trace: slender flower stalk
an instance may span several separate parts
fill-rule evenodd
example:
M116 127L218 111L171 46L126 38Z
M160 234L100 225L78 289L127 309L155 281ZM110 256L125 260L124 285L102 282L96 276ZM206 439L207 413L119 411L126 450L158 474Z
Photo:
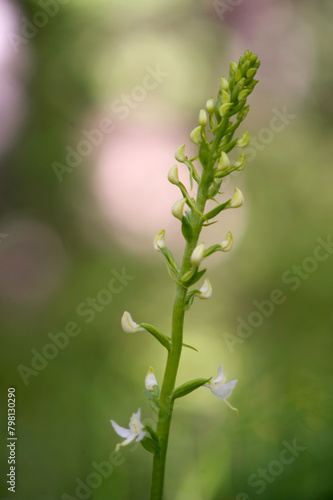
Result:
M234 139L235 133L249 111L246 101L258 81L253 79L260 64L256 56L247 50L238 63L232 62L230 66L229 78L222 77L217 99L209 98L206 104L207 113L203 108L199 113L199 124L190 134L190 139L198 148L198 153L192 160L185 155L185 145L180 145L175 154L176 160L188 168L191 188L194 181L198 184L196 199L191 198L185 186L179 181L177 165L171 168L168 175L168 180L181 190L182 198L173 205L171 212L181 222L181 230L186 242L182 261L179 266L165 242L165 230L160 231L155 237L153 244L155 249L164 256L169 274L176 284L172 318L171 337L166 336L155 327L145 323L135 323L128 312L124 313L121 323L124 331L131 334L144 330L149 333L167 349L167 361L161 390L151 367L145 378L145 394L151 407L158 415L156 430L142 424L140 418L140 411L132 415L129 429L120 428L113 420L112 424L116 432L126 439L118 447L134 440L140 441L145 449L154 454L150 500L162 500L168 442L175 398L183 397L201 387L211 388L212 393L224 401L231 409L235 410L226 399L230 396L238 380L227 381L221 364L216 378L199 378L175 387L177 374L183 347L195 348L183 343L183 333L185 313L192 305L195 297L208 300L212 295L212 285L207 277L200 288L191 288L203 278L206 270L201 268L202 262L215 252L229 252L233 245L233 237L230 230L220 244L216 244L206 249L204 243L198 243L202 229L210 224L222 211L240 207L245 201L242 193L237 187L232 198L219 204L216 197L220 194L220 188L224 178L235 170L244 170L246 158L243 152L236 163L231 162L230 154L234 148L246 148L251 138L247 131ZM218 203L215 207L206 212L206 204L210 199ZM203 171L200 176L194 163L198 159ZM210 130L205 130L208 123Z

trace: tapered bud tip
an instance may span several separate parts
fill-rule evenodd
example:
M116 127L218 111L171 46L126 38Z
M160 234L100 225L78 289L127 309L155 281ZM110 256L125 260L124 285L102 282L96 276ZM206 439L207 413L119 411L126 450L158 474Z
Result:
M222 152L219 159L217 167L218 172L219 171L223 171L227 170L230 166L230 161L228 155L224 152Z
M201 109L199 113L199 117L198 121L200 126L205 127L207 124L207 115L205 110L203 109Z
M160 247L161 248L165 247L165 230L162 230L158 233L157 233L154 239L153 244L155 250L160 251Z
M243 121L246 117L249 111L250 107L251 106L247 105L240 111L239 112L237 116L237 120L239 121Z
M171 211L173 216L180 220L182 220L184 210L184 206L186 201L185 198L177 201L176 201L172 207Z
M221 249L223 252L227 252L231 250L233 246L233 236L231 232L229 231L224 239L221 244Z
M235 164L235 169L239 171L244 170L246 163L246 159L245 154L241 154L238 159L236 163Z
M244 148L248 146L250 141L250 136L248 132L249 131L245 131L243 135L237 142L237 146L240 148Z
M145 378L145 387L147 391L152 392L154 391L154 386L157 385L158 385L157 382L156 378L154 374L154 371L152 367L149 367L149 369Z
M213 114L215 109L214 100L213 96L212 98L208 99L206 103L206 108L209 114Z
M193 251L191 257L191 263L193 267L198 267L202 261L203 259L205 250L204 243L200 243Z
M232 73L236 72L238 68L238 64L236 62L232 61L230 64L230 69Z
M175 154L175 159L181 163L185 162L186 158L185 153L185 144L179 146L176 151Z
M234 78L235 82L239 82L237 81L241 80L242 76L241 72L238 67L237 70L235 72L235 76Z
M225 103L230 103L231 99L230 95L227 91L223 90L222 93L222 102Z
M121 319L121 325L124 332L129 333L135 333L141 330L143 329L138 325L138 324L134 322L129 312L125 311Z
M169 182L175 185L178 185L179 183L178 171L178 167L179 166L175 165L169 170L168 174L168 178Z
M210 282L208 278L207 277L204 281L204 282L199 291L200 292L198 296L199 298L204 299L209 299L212 295L212 287Z
M190 140L194 143L198 145L200 144L201 140L201 126L199 126L192 130L192 131L190 134Z
M244 203L244 197L241 191L237 188L235 188L235 190L234 195L229 204L229 208L237 208L243 205Z
M223 91L228 91L229 89L229 83L227 79L223 76L221 78L220 86L220 90Z
M231 103L225 103L221 105L219 109L219 113L222 118L228 113L233 104Z

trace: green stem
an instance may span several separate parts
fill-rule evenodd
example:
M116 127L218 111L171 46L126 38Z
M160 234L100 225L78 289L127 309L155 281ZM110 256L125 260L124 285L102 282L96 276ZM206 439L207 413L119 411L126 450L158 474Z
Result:
M183 338L183 330L185 310L185 302L187 290L183 286L177 285L176 290L173 309L172 330L172 345L168 355L167 363L161 392L160 403L160 409L158 418L157 431L160 443L160 451L154 455L150 500L162 500L163 496L163 490L166 458L170 426L172 418L173 408L173 402L171 398L171 394L175 387L176 378L181 355ZM184 253L183 260L180 272L180 276L191 269L190 257L197 244L201 230L203 221L199 213L203 213L207 199L205 172L198 187L197 199L195 204L197 211L192 211L192 222L193 236L190 242L187 243Z

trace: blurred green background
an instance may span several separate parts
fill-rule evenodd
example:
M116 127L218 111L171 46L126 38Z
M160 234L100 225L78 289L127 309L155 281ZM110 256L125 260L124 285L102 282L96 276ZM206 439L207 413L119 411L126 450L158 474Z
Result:
M247 1L173 0L119 2L115 0L28 1L19 3L3 0L0 6L0 113L0 181L1 445L1 500L13 497L7 490L6 405L7 387L17 388L17 500L94 499L148 499L152 457L141 447L123 449L106 476L96 475L96 464L109 461L118 439L110 424L110 417L126 427L131 413L142 407L143 418L153 418L143 392L143 380L150 364L161 382L166 356L150 336L143 334L128 336L120 330L120 316L128 309L135 320L152 323L169 335L174 285L167 275L162 258L152 248L152 236L165 227L169 244L179 257L183 246L177 221L171 221L170 206L180 196L175 187L167 185L166 174L174 162L173 152L184 141L197 123L198 111L217 90L220 78L248 47L263 60L246 125L253 139L247 167L240 177L231 176L228 188L241 187L246 199L245 206L207 230L203 241L221 241L229 228L235 233L234 251L211 260L208 269L214 292L210 302L197 301L186 318L185 340L200 350L183 352L179 383L195 377L216 376L218 364L223 363L229 377L240 380L229 401L241 411L238 417L204 388L179 401L172 424L165 493L166 500L243 500L247 499L322 500L333 499L332 345L333 254L321 249L322 261L313 258L319 239L329 242L333 236L332 157L333 14L332 1L260 0ZM32 361L58 333L74 322L78 330L63 348L46 348L48 360ZM285 302L268 308L267 317L253 314L275 289L281 289ZM291 464L279 465L280 451L295 440L303 449ZM103 291L118 272L129 275L118 294ZM256 322L245 340L238 335L239 323ZM258 485L259 469L266 469L269 478ZM103 123L109 125L108 133L95 132ZM69 150L73 166L65 164Z

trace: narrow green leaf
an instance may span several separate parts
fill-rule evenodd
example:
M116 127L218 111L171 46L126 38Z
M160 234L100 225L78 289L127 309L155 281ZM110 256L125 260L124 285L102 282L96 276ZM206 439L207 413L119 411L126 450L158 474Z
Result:
M166 259L173 271L177 274L179 273L179 268L173 256L171 251L166 247L160 247L160 250Z
M190 241L192 239L193 233L192 228L188 220L184 215L182 218L182 225L181 227L182 233L186 241Z
M221 250L221 245L217 244L210 246L206 251L205 249L204 256L205 258L216 252Z
M203 270L196 272L190 280L186 282L186 286L188 287L193 285L199 281L206 271L206 269L203 269Z
M156 432L151 426L147 425L145 425L145 431L146 429L149 433L153 441L159 446L159 440L158 436Z
M166 336L165 336L158 330L153 326L149 324L144 323L140 323L140 326L153 335L167 350L170 350L171 345L170 342Z
M152 409L157 413L159 413L159 403L152 399L149 399L148 402Z
M199 351L194 347L188 344L183 343L183 345L182 343L183 347L186 347L191 349L197 352Z
M183 397L187 395L203 385L208 382L211 378L207 379L198 379L192 380L180 386L173 391L171 397L173 400L177 398Z

